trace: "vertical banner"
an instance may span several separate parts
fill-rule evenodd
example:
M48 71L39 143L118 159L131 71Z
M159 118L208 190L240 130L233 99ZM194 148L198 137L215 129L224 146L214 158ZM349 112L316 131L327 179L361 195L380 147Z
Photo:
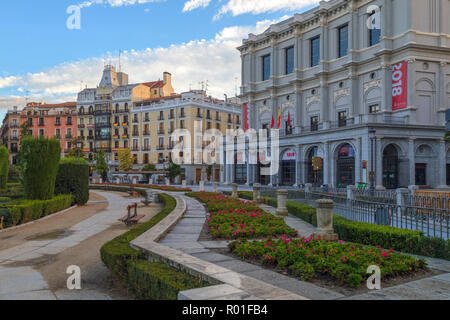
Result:
M407 62L402 62L393 66L392 75L392 110L396 110L403 109L407 107L407 78L408 66Z
M249 128L249 116L248 118L249 114L248 105L247 103L245 104L244 105L244 132L247 132Z
M281 108L279 108L278 111L278 125L277 129L280 129L281 123Z

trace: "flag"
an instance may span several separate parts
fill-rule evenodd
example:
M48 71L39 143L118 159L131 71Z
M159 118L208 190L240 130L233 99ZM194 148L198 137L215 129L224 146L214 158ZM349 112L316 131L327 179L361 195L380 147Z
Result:
M275 128L274 127L274 117L272 113L272 116L271 129Z
M291 119L290 110L288 113L288 125L290 128L291 124Z
M281 123L281 108L278 108L278 129L280 129Z

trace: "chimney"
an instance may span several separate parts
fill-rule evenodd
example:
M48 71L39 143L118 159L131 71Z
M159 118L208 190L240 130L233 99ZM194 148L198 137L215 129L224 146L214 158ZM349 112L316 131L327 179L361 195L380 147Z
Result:
M171 77L172 77L171 73L167 72L164 72L163 76L163 80L164 84L168 84L171 85L171 79L172 81Z

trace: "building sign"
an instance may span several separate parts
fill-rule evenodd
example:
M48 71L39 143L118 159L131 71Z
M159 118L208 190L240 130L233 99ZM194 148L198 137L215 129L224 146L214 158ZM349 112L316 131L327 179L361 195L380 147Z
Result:
M317 171L322 169L323 167L323 159L321 157L313 156L312 159L312 164L313 170Z
M283 156L282 161L295 161L296 159L296 154L294 150L290 149L286 151Z
M248 116L249 116L248 104L244 104L244 132L247 132L249 128L249 120Z
M393 66L392 75L392 110L396 110L403 109L407 107L407 62L402 62Z

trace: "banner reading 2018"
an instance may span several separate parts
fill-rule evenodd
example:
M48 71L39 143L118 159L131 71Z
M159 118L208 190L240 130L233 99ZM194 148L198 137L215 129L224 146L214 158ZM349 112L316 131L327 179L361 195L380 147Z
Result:
M407 62L403 62L393 66L392 75L392 110L402 109L407 107L407 73L408 71L407 66Z

